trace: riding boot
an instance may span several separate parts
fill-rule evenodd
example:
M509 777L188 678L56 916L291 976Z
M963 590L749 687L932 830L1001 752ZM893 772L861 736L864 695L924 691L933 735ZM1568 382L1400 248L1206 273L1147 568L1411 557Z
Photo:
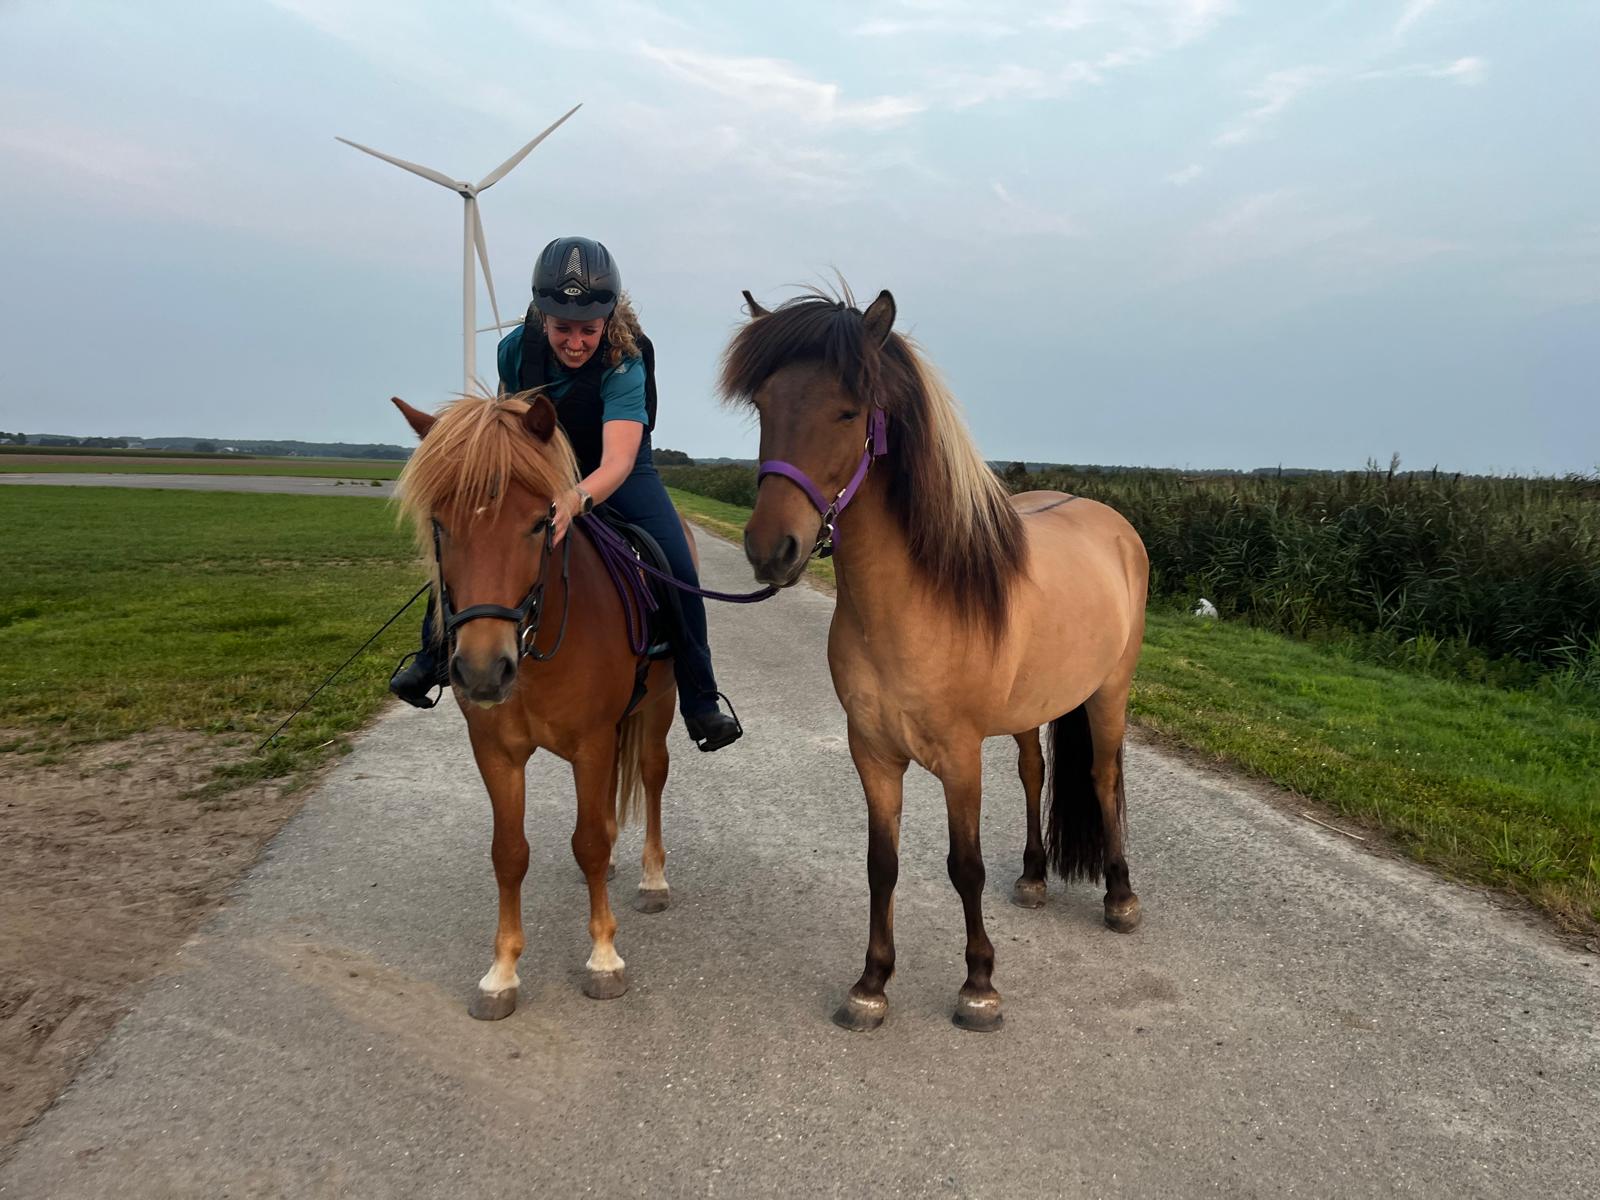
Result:
M716 706L706 711L684 717L685 727L691 738L702 752L713 752L729 745L743 736L742 726L736 715L723 714ZM728 706L732 711L731 701Z
M448 686L448 657L435 642L432 628L435 612L433 597L430 592L422 630L422 642L419 649L401 659L389 682L389 689L396 696L409 704L422 709L428 709L435 706L442 691L436 695L434 691Z

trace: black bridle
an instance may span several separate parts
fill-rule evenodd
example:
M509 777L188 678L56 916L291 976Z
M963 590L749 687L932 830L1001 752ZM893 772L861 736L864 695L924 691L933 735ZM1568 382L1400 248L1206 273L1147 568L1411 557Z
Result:
M549 563L552 557L556 506L552 503L549 512L529 529L529 536L544 532L538 575L520 604L514 607L491 604L474 605L458 612L453 610L448 587L443 579L439 521L433 518L432 527L436 562L440 563L439 611L447 644L460 626L470 621L485 618L512 621L516 626L520 659L526 657L542 663L554 657L563 642L571 609L569 584L571 529L563 540L561 552L561 579L564 597L562 617L555 643L548 652L541 652L534 646L542 620Z

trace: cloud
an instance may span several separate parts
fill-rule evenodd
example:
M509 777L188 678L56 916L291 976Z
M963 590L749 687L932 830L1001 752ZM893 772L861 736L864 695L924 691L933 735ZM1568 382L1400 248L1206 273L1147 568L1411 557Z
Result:
M1067 32L1076 32L1104 28L1147 48L1173 49L1183 46L1206 35L1236 8L1234 0L1067 0L1055 6L1055 11L1036 17L1034 23L1043 28Z
M991 232L1014 236L1040 235L1062 237L1079 237L1085 232L1074 219L1064 212L1045 208L1016 199L1000 181L994 181L991 185L992 194L1001 202L1001 208L985 222Z
M1455 60L1447 65L1422 69L1419 73L1426 77L1453 80L1467 86L1475 86L1481 83L1486 75L1488 63L1483 58L1475 56L1466 56Z
M1328 79L1330 74L1327 68L1315 66L1303 66L1271 72L1260 85L1248 94L1260 103L1239 117L1233 124L1214 139L1213 144L1218 147L1231 147L1257 139L1277 116L1305 92Z
M30 128L0 126L0 152L8 152L56 168L143 192L148 197L181 197L200 175L199 164L191 156L177 150L155 146L126 135L59 122L33 124Z
M1416 24L1432 9L1437 6L1438 0L1407 0L1392 30L1392 37L1397 41L1403 39Z
M1076 60L1056 68L1046 69L1008 63L979 71L971 70L948 72L939 79L932 92L943 106L958 110L1011 99L1044 100L1060 98L1078 86L1100 84L1104 74L1092 64Z
M968 14L939 14L900 18L872 18L852 27L849 32L854 36L876 38L898 38L945 34L994 40L1015 36L1020 32L1020 26L978 11Z
M813 124L882 127L897 124L925 109L926 103L916 97L887 95L859 101L844 100L838 85L813 79L788 62L774 58L723 56L685 49L657 46L641 41L636 51L678 77L751 108L782 111Z
M1201 164L1192 163L1165 176L1165 182L1180 187L1188 185L1203 174L1205 169Z
M1366 72L1357 77L1363 80L1393 78L1424 78L1450 80L1465 86L1478 86L1487 77L1488 61L1480 56L1466 56L1445 64L1415 64Z

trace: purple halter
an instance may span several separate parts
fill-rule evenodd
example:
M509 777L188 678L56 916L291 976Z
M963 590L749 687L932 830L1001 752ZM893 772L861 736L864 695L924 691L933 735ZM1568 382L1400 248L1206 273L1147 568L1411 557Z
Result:
M758 466L758 484L767 475L780 475L797 484L805 493L822 516L822 525L812 555L826 558L832 554L836 537L834 526L837 519L853 499L867 475L872 461L887 452L887 418L884 410L874 404L869 422L869 434L862 457L852 477L829 505L820 490L804 472L790 464L779 460L764 460Z

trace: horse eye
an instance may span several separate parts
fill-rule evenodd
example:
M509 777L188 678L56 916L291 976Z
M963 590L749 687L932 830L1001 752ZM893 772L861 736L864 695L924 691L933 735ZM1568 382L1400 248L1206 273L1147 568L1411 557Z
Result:
M855 420L860 415L858 411L847 411L840 414L838 419L842 422L849 422Z

